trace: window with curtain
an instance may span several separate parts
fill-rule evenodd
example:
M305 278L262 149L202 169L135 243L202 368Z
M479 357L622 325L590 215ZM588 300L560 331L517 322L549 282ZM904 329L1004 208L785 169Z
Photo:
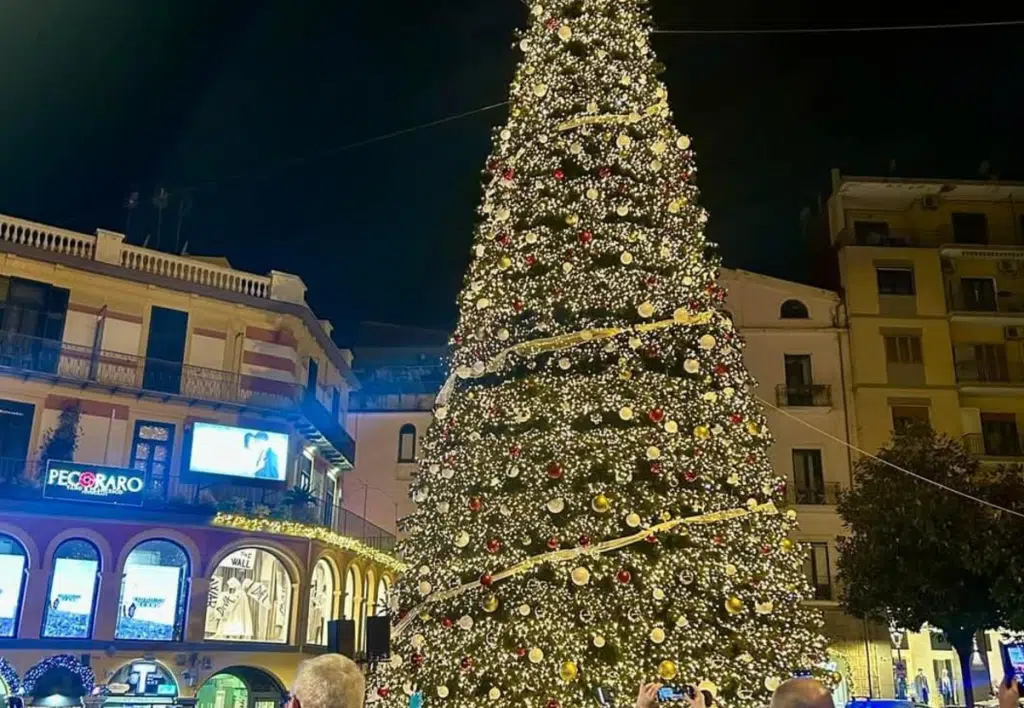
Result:
M98 576L101 569L100 554L95 545L84 539L70 539L60 544L54 555L51 569L50 584L44 613L42 633L43 638L80 639L90 638L92 632Z
M323 646L327 644L327 624L333 617L334 581L334 573L329 563L321 558L314 567L309 590L309 613L307 625L307 643Z
M142 542L131 551L126 560L122 582L118 618L115 633L115 639L159 641L181 641L183 634L190 565L186 552L176 543L161 538Z
M243 641L278 643L287 643L291 606L291 577L282 562L271 552L258 548L242 548L222 560L211 577L205 633L206 640Z
M12 536L0 534L0 637L7 638L15 637L18 626L23 593L27 571L27 554L21 543Z

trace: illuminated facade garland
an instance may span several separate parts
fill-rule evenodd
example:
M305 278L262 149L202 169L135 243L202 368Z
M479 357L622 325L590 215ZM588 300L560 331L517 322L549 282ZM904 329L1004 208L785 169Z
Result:
M95 676L91 668L85 665L74 656L67 654L58 654L45 659L28 670L23 678L22 690L25 695L33 695L37 681L52 669L65 669L77 676L80 680L86 695L91 693L95 685Z

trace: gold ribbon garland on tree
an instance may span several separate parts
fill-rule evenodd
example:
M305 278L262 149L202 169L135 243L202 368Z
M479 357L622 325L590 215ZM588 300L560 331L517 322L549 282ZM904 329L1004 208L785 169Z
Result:
M556 563L574 560L583 556L592 556L616 550L633 544L652 535L669 531L680 525L704 525L737 519L760 513L770 515L779 513L773 502L768 502L746 508L735 508L694 516L671 519L629 535L592 545L547 552L530 557L510 567L491 575L491 583L521 574L539 565L546 563ZM428 605L456 597L470 590L483 587L478 580L442 591L433 593L405 616L392 630L393 636L399 636L408 626Z

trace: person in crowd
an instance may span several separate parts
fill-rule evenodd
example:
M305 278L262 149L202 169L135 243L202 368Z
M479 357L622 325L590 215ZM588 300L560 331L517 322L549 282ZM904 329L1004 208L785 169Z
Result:
M351 660L339 654L325 654L302 662L299 666L290 696L284 708L363 708L365 697L365 679L359 667Z
M835 708L832 694L821 682L812 678L803 677L790 679L782 683L773 694L771 702L771 708Z
M922 668L918 668L917 673L913 680L913 684L914 694L918 702L928 705L930 689L928 679Z
M1011 676L1008 681L1005 680L998 685L998 704L999 708L1018 708L1019 703L1021 696L1021 689L1016 676Z

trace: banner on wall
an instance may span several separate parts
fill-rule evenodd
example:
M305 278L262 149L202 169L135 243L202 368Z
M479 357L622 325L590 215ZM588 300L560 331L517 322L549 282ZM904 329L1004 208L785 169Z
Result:
M21 588L24 578L25 555L0 555L0 620L15 620L20 601Z
M140 566L127 566L123 586L121 611L124 616L137 622L147 622L173 629L176 620L178 599L180 587L180 567Z
M144 473L137 470L71 462L49 460L47 466L43 495L44 498L66 501L80 501L119 505L142 506L145 483Z

